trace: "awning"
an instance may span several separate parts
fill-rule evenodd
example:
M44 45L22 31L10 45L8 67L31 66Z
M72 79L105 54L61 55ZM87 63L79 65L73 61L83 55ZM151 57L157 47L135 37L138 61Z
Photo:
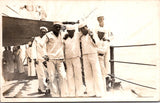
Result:
M39 31L40 26L46 26L49 30L49 32L52 26L53 22L45 21L34 20L24 19L9 17L7 17L3 16L2 18L3 34L2 39L3 37L3 44L1 45L6 46L15 46L22 45L28 43L28 42L33 40L32 36L33 37L37 36L41 33Z

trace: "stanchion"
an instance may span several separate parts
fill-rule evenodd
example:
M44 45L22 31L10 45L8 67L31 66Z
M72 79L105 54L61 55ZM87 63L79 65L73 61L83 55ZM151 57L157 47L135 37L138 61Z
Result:
M110 46L110 60L111 74L111 87L115 86L114 85L115 80L114 75L115 75L114 70L114 62L111 60L114 60L114 47Z

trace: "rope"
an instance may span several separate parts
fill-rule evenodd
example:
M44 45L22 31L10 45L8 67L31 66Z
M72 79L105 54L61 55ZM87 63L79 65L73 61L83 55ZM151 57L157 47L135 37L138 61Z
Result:
M143 85L136 83L123 79L122 79L111 74L107 74L110 76L123 81L129 83L143 87L156 90L156 88L148 86Z
M19 13L7 5L5 6L17 14L21 16Z
M9 16L7 14L3 13L1 14L4 16Z
M111 62L124 63L129 64L133 64L142 65L153 66L157 66L153 64L140 63L131 62L119 61L110 60L110 62Z
M153 44L146 44L134 45L129 45L117 46L110 46L115 48L126 47L132 47L145 46L152 46L157 44L155 43L151 43Z

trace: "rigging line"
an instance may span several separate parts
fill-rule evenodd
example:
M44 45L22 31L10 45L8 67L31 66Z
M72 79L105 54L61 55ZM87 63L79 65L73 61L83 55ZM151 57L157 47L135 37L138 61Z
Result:
M18 12L11 8L10 6L6 5L6 7L10 9L17 14L21 16Z
M3 13L1 14L4 16L8 16L9 17L7 14Z

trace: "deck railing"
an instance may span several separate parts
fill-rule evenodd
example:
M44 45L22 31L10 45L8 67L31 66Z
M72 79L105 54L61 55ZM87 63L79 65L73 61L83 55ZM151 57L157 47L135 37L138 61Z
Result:
M140 86L152 89L157 89L149 86L142 85L138 83L136 83L123 79L120 78L115 76L115 72L114 63L120 63L131 64L138 65L153 66L157 66L154 64L140 63L133 62L121 61L114 60L114 49L116 48L131 47L135 47L150 46L154 46L157 44L153 43L154 44L146 44L134 45L130 45L116 46L110 46L110 64L111 74L107 74L110 76L111 76L112 81L111 84L112 88L113 87L115 82L115 78L123 81L126 82L134 84Z

